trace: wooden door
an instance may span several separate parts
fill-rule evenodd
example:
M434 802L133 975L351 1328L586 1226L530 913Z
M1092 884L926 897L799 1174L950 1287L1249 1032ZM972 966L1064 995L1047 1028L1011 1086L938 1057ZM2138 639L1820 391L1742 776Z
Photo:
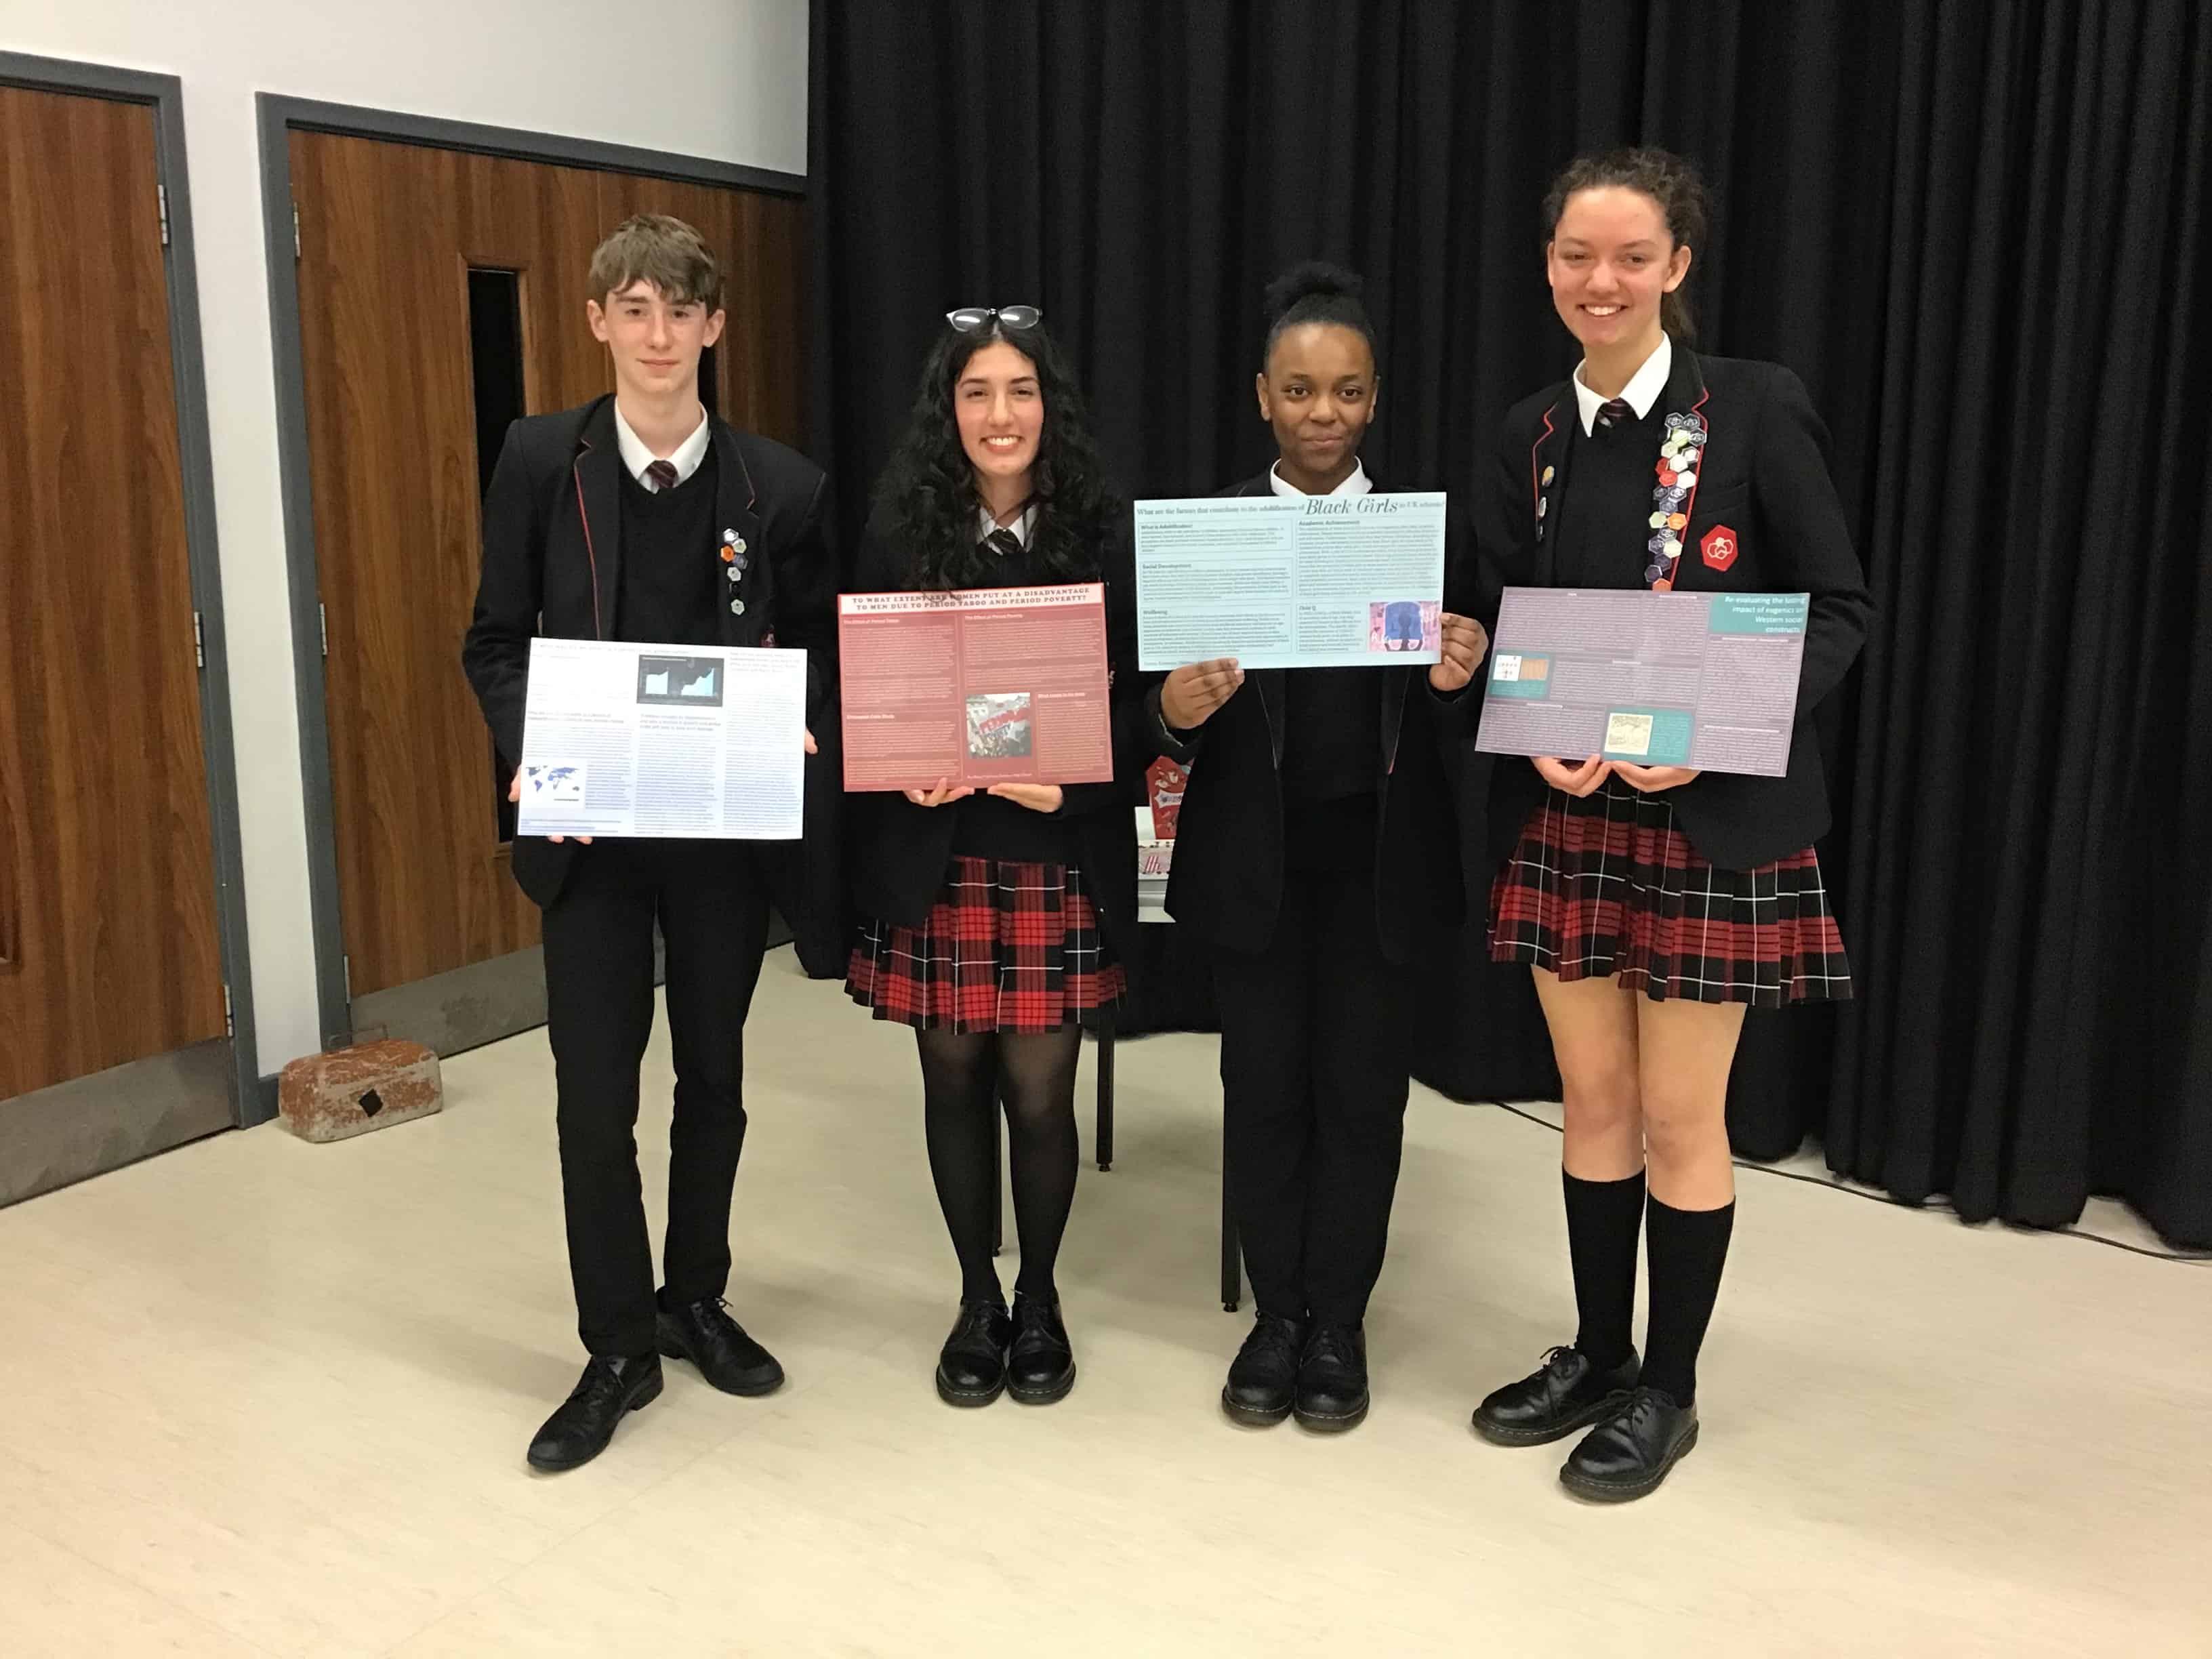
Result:
M225 1038L226 1021L161 212L153 109L144 105L0 85L0 497L8 521L0 568L0 1152L10 1112L28 1114L40 1091ZM221 1117L185 1111L172 1127L176 1139L223 1126ZM53 1183L0 1168L0 1200ZM158 1148L138 1139L106 1163Z
M613 226L636 211L671 212L700 228L725 268L730 324L716 357L713 402L733 423L791 442L799 435L800 204L775 196L353 137L295 131L289 141L300 231L298 276L318 569L325 630L325 697L340 902L356 1024L382 1024L449 1050L536 1022L526 1011L506 1020L483 1012L483 981L468 972L538 943L538 914L510 879L493 746L458 664L481 560L477 345L471 335L471 272L514 272L524 403L531 414L572 407L612 388L607 359L585 319L590 252ZM382 995L428 981L441 988L427 999Z

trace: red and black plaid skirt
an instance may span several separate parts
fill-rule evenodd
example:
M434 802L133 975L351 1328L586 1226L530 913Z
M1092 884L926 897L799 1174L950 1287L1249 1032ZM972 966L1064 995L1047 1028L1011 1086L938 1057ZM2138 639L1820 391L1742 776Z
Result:
M1079 869L1060 865L955 856L924 926L917 928L872 921L866 924L850 959L847 992L878 1018L925 1029L1038 1036L1059 1030L1084 1011L1118 1002L1125 992L1125 972L1111 956Z
M1493 882L1490 915L1491 957L1544 968L1565 981L1609 976L1651 997L1770 1007L1850 998L1852 989L1840 932L1828 905L1817 858L1810 848L1750 871L1720 870L1698 855L1679 829L1664 793L1645 794L1609 777L1599 791L1579 799L1553 789L1524 825L1517 848Z

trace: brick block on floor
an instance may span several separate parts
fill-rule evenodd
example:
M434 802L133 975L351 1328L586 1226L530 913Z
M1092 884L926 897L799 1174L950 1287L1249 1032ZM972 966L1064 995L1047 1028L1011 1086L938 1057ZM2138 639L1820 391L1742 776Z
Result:
M428 1048L412 1042L387 1038L330 1053L304 1056L287 1063L280 1076L278 1109L281 1120L294 1134L310 1142L334 1141L435 1113L443 1107L439 1057Z

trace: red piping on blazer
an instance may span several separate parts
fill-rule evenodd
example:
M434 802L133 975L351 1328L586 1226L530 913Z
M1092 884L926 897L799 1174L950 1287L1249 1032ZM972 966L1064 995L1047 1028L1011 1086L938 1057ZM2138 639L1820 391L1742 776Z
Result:
M592 586L594 615L594 639L604 639L600 617L595 550L580 479L580 459L572 461L572 476L592 573ZM581 443L581 448L588 453L592 447L586 441Z
M1531 445L1530 461L1532 498L1532 512L1540 501L1541 489L1537 464L1538 453L1543 445L1553 435L1554 429L1551 410L1546 409L1544 415L1543 431Z

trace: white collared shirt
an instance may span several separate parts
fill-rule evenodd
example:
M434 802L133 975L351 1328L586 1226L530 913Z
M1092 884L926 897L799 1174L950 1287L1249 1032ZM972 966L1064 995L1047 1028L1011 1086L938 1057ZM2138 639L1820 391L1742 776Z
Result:
M656 457L625 419L617 403L615 411L618 449L626 469L649 491L657 492L659 487L649 476L648 469ZM690 479L703 462L711 440L711 422L702 404L697 427L667 459L675 468L678 485Z
M1370 478L1364 472L1363 461L1356 458L1353 471L1328 494L1332 497L1363 496L1371 493L1373 488ZM1270 470L1269 483L1272 492L1278 496L1303 498L1308 494L1287 482L1279 473L1279 461Z
M1012 524L1001 526L988 507L979 508L979 525L977 538L979 541L986 540L997 530L1003 528L1012 530L1025 550L1029 545L1037 510L1034 504L1026 507Z
M1663 393L1672 368L1672 338L1662 331L1662 341L1618 394L1628 402L1638 420L1644 418ZM1572 380L1585 436L1593 434L1598 413L1607 400L1589 389L1583 380L1584 362L1574 370Z

